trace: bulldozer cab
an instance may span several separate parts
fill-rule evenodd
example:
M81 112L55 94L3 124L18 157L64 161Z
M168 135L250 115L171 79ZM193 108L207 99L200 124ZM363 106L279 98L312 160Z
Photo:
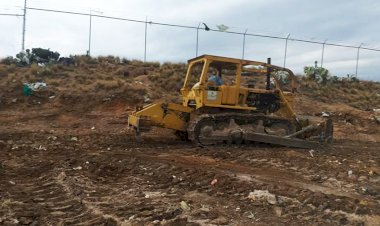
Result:
M281 81L277 75L280 73L288 75L291 79L289 79L291 86L289 90L294 92L294 77L290 70L282 68L266 63L207 55L204 55L190 60L184 84L181 90L184 106L193 107L197 109L205 106L210 107L251 110L255 110L260 106L256 106L250 99L255 98L252 94L256 94L268 99L274 93L281 92ZM258 99L255 103L257 105ZM267 100L268 102L273 100Z

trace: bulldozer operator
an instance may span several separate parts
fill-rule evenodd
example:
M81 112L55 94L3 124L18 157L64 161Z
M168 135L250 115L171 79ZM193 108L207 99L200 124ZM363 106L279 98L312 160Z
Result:
M217 70L213 69L212 71L211 69L211 74L209 75L208 82L211 85L219 86L223 85L223 82L221 76L218 72Z

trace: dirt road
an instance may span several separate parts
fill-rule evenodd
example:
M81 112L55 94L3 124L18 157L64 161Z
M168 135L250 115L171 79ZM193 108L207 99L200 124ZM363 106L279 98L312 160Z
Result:
M380 225L380 170L379 143L337 141L331 150L304 150L265 146L219 147L202 148L178 141L166 130L157 130L147 136L139 143L125 127L126 116L116 105L115 108L101 108L85 114L78 114L68 111L62 113L49 107L38 110L21 111L19 109L0 111L0 224L11 225L218 225Z

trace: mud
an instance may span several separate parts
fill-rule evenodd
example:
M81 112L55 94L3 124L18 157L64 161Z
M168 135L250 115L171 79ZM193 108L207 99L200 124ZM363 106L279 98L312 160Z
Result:
M380 225L380 143L374 142L342 139L337 139L331 149L311 150L285 148L259 144L250 146L221 146L202 148L177 140L170 131L159 129L143 136L142 142L137 142L134 136L124 125L127 119L126 106L119 101L84 112L65 107L63 111L59 103L32 105L25 108L9 108L0 110L0 224L5 225ZM270 195L264 198L251 196L261 192Z

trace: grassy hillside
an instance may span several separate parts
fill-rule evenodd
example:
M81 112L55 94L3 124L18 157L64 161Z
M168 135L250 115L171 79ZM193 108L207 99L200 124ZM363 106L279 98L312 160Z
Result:
M34 64L26 67L18 67L15 65L10 65L0 64L0 97L3 104L11 103L14 98L19 98L20 101L24 100L21 94L22 90L22 84L25 82L34 82L41 78L48 84L50 92L55 96L68 99L73 98L79 102L88 104L113 99L122 99L132 105L161 99L171 101L180 101L179 90L181 88L186 71L187 65L182 63L167 63L149 62L145 63L137 60L123 60L113 57L107 57L91 58L83 56L76 58L76 66L65 66L58 64L52 64L44 67L40 67ZM319 102L332 104L343 103L361 110L367 110L380 108L380 83L364 81L355 82L343 81L322 85L303 78L299 78L299 89L300 94Z

